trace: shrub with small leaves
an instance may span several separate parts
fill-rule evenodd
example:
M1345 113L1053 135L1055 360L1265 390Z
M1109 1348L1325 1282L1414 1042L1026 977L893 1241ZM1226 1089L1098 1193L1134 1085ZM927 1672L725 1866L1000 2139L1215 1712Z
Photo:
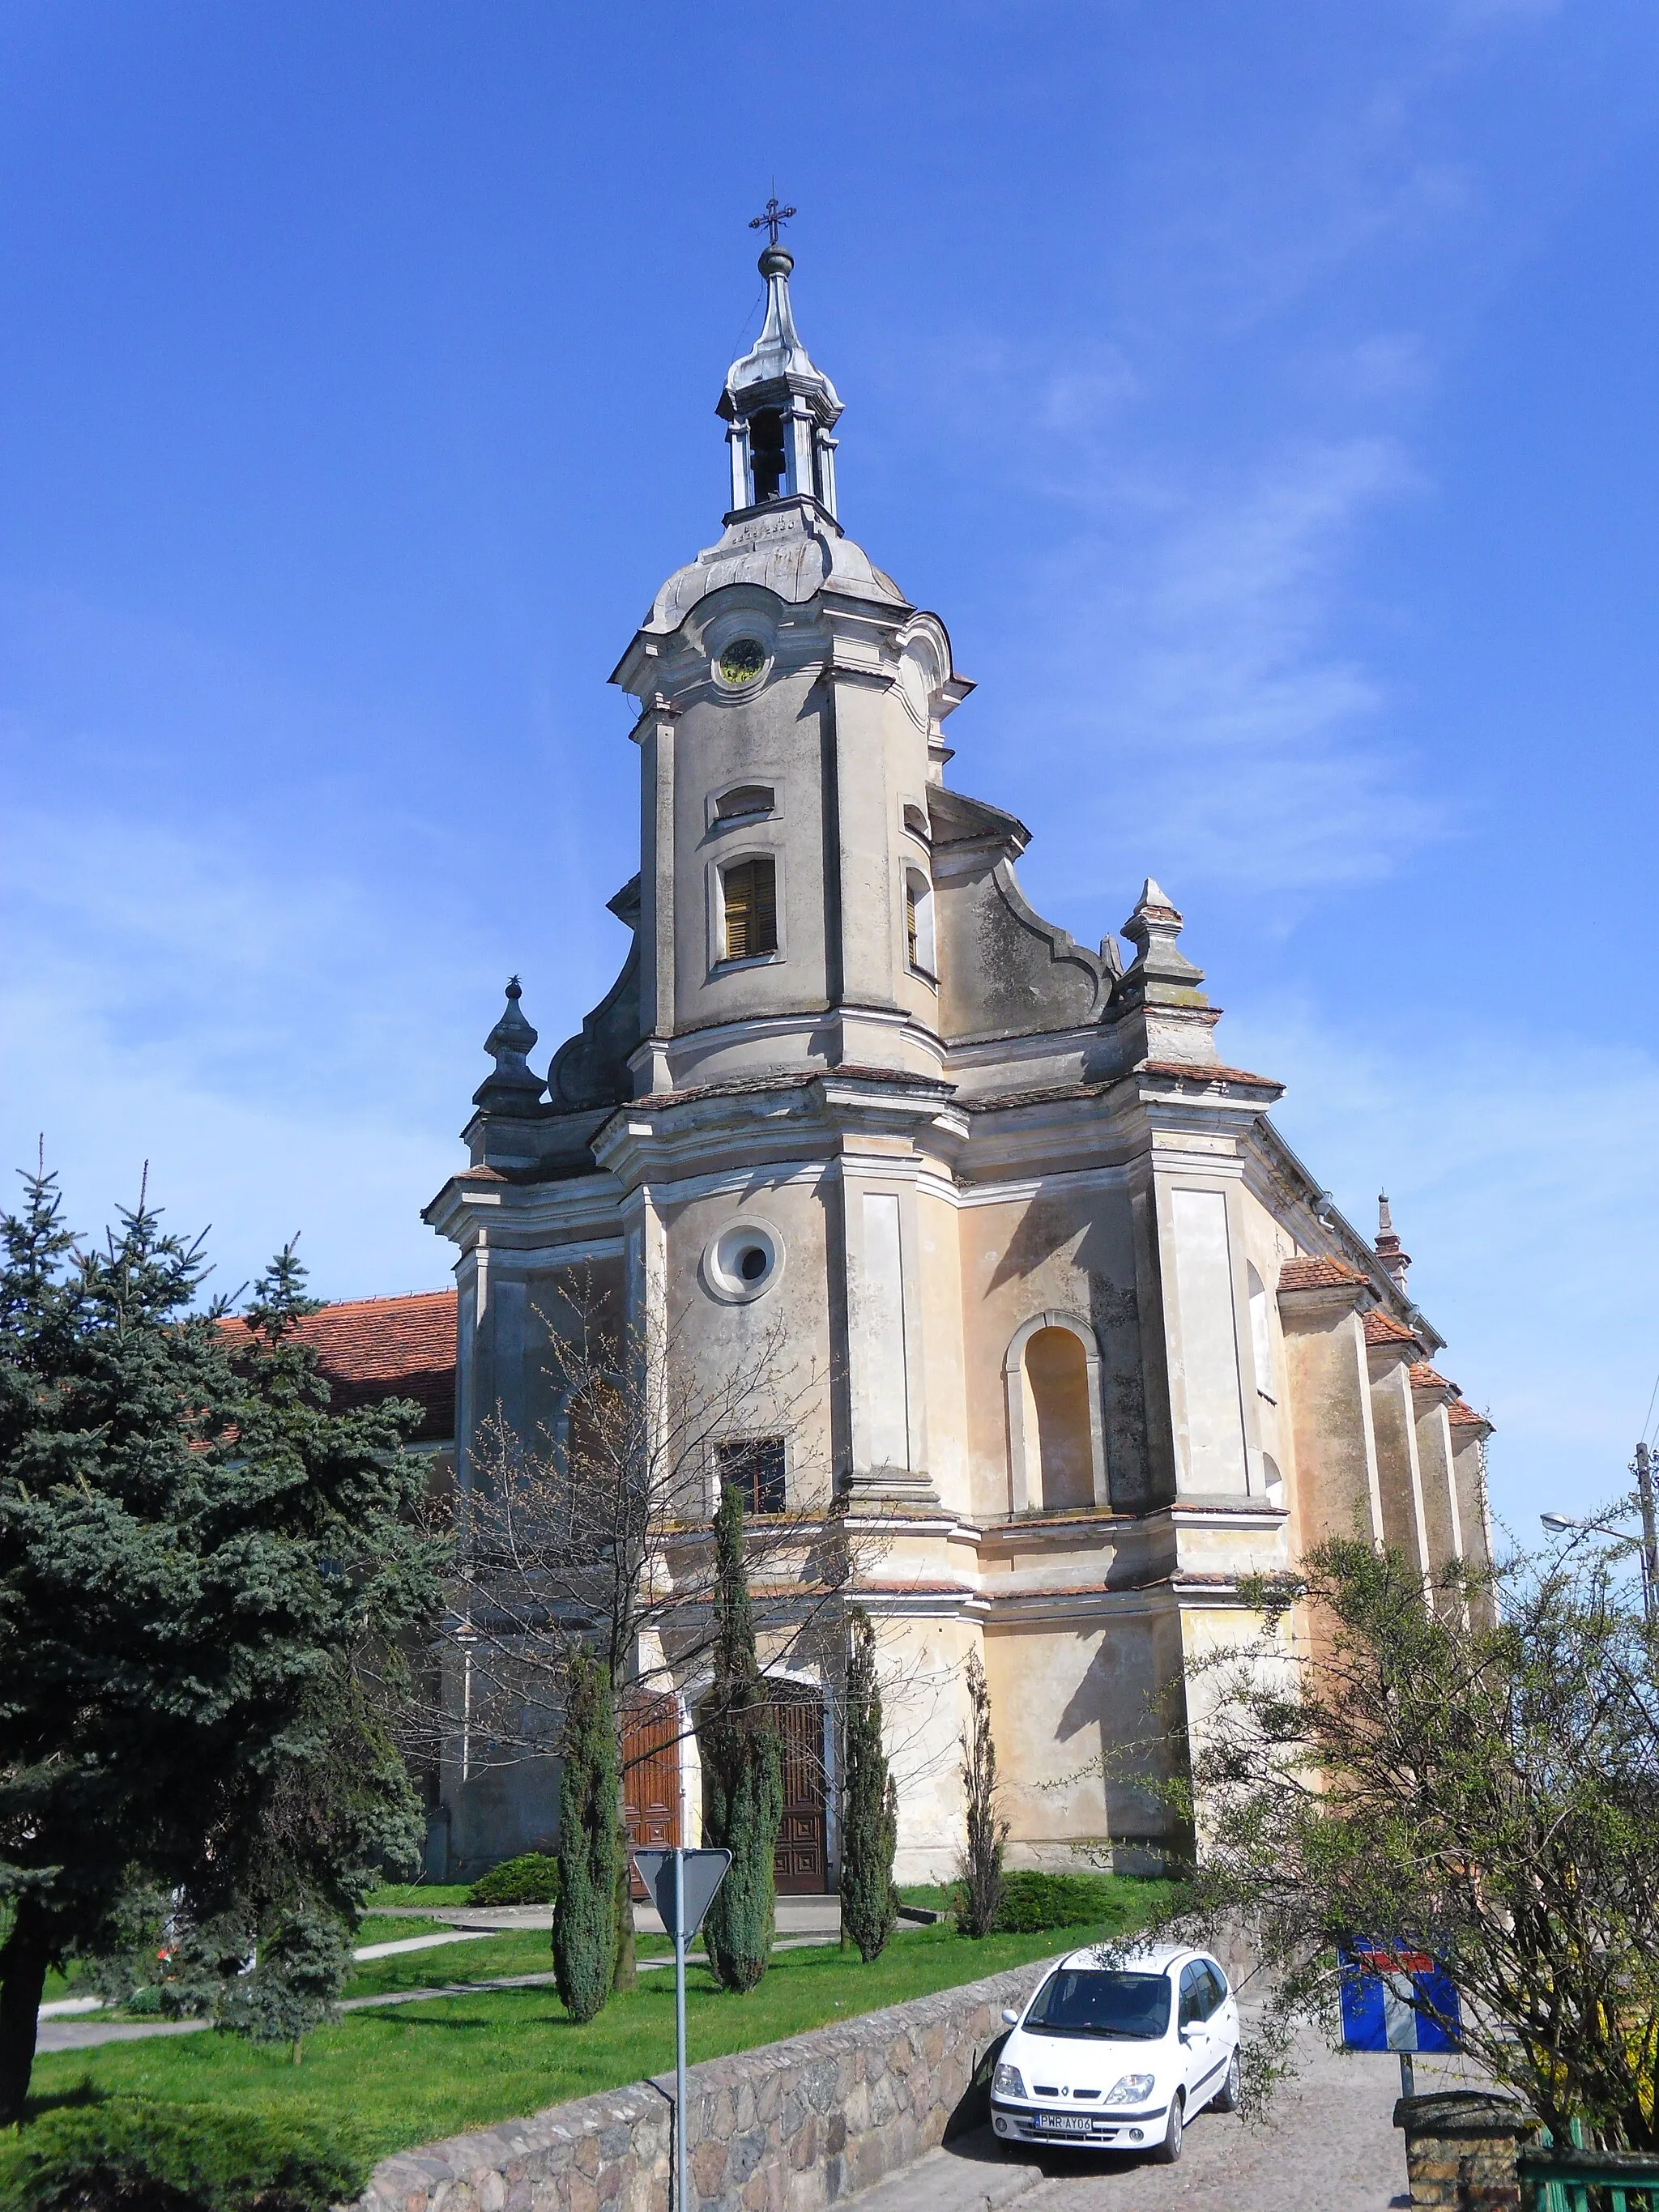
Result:
M471 1905L485 1906L543 1905L553 1903L557 1894L558 1860L556 1856L532 1851L501 1863L471 1885L467 1901Z
M1022 1870L1003 1874L1001 1900L994 1924L998 1932L1024 1934L1117 1921L1122 1911L1122 1886L1109 1875Z
M13 2136L0 2152L0 2203L10 2212L320 2212L356 2198L366 2182L368 2161L339 2130L311 2118L219 2106L180 2104L123 2096L100 2099L48 2112Z

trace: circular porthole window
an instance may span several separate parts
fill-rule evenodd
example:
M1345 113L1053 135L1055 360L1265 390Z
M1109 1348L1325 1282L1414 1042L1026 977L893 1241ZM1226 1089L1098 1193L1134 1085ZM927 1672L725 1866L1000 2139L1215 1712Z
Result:
M769 1225L750 1218L728 1224L712 1239L704 1254L704 1273L711 1291L726 1303L745 1303L759 1296L774 1284L782 1271L783 1249L780 1237Z
M720 677L728 685L740 687L751 684L761 676L766 664L766 653L761 643L753 638L741 637L731 641L721 650L717 665Z

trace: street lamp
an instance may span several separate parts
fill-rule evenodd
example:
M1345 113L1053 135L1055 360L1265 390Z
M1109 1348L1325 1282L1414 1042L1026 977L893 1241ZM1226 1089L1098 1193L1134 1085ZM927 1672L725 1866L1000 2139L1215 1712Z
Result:
M1637 1480L1643 1534L1635 1547L1638 1554L1644 1618L1651 1626L1659 1613L1659 1533L1656 1529L1653 1457L1645 1442L1638 1444L1632 1466ZM1544 1528L1553 1534L1598 1532L1621 1538L1623 1532L1604 1522L1547 1511L1539 1516Z

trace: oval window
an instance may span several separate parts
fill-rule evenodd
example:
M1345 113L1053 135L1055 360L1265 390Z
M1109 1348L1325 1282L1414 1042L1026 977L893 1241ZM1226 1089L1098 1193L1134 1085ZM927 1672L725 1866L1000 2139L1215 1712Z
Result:
M738 638L729 642L721 653L718 665L720 675L728 684L739 685L749 684L760 675L765 664L765 653L760 643L752 638Z

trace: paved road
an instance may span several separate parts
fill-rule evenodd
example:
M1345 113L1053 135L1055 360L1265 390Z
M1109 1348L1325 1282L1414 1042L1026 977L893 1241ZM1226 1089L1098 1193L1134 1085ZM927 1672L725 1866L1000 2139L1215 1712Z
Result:
M1187 2208L1187 2212L1377 2212L1409 2204L1402 2137L1391 2124L1399 2088L1398 2063L1390 2057L1333 2053L1310 2033L1299 2046L1303 2069L1298 2083L1283 2090L1267 2124L1254 2130L1237 2118L1205 2112L1192 2123L1180 2162L1171 2167L1134 2158L1018 2147L1005 2153L987 2127L925 2158L854 2199L858 2212L983 2212L1018 2205L1019 2212L1158 2212L1158 2208ZM1417 2087L1447 2087L1468 2079L1455 2062L1418 2061Z

